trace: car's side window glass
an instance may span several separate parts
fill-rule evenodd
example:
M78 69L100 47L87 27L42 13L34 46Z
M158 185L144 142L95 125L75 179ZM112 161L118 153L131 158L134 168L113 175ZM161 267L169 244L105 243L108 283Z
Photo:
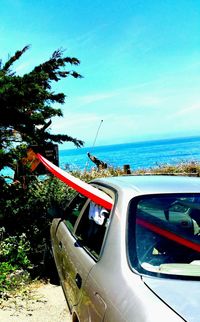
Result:
M200 206L198 194L168 194L164 195L143 196L139 198L137 203L132 204L133 208L130 208L131 217L135 222L135 229L129 235L129 257L133 264L142 272L148 273L180 275L195 276L199 276L200 252ZM129 227L134 227L134 223L130 220Z
M90 202L84 212L80 219L80 221L78 224L75 234L77 237L82 246L86 248L94 257L98 258L103 244L104 238L110 219L110 212L104 208L98 205L93 202Z
M64 221L69 230L72 232L74 228L76 221L83 207L86 202L87 198L84 196L80 194L78 194L67 207L65 210L65 212L66 216Z

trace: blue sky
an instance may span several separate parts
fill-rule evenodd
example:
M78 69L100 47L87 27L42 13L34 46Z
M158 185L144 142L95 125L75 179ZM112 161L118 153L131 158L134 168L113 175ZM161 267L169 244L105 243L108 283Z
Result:
M99 124L103 120L97 139L96 145L132 142L140 140L200 135L200 0L110 0L106 1L100 0L50 0L46 1L38 0L1 0L0 21L0 56L4 61L17 50L23 48L26 44L31 44L31 48L15 66L16 71L19 75L28 72L36 65L49 58L55 49L61 48L66 49L66 55L78 57L82 63L75 70L84 75L83 79L67 79L53 85L56 91L63 91L67 96L66 103L61 107L64 114L63 118L55 119L50 130L54 133L63 133L76 137L85 141L85 146L92 146ZM64 144L61 148L71 148L71 144Z

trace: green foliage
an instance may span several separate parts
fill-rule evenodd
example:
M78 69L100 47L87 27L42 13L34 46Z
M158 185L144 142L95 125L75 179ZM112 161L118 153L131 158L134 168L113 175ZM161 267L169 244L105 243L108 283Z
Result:
M67 203L73 193L73 190L63 183L50 175L46 180L40 181L34 176L27 184L26 190L19 181L14 184L3 184L2 195L5 197L0 199L0 226L5 227L4 240L0 246L4 252L4 260L11 264L16 264L21 267L25 266L30 272L33 277L42 274L42 263L46 244L49 240L50 224L52 219L49 215L49 209L53 206L59 211L57 205L63 205ZM8 257L6 260L6 245L8 246L7 250L11 249ZM25 243L24 239L25 234L29 244ZM16 236L21 236L19 241ZM24 251L27 257L23 257ZM12 243L13 247L10 249L10 245ZM18 252L15 249L17 246ZM22 253L19 252L22 248ZM29 263L31 264L29 268Z
M50 239L50 227L52 219L51 215L59 214L76 192L68 186L53 176L50 175L41 181L36 177L32 177L26 182L26 190L22 183L18 182L11 184L4 183L1 193L0 206L0 226L5 228L0 230L0 293L4 290L8 290L12 287L18 287L19 284L23 284L28 278L30 274L33 279L37 276L44 277L43 264L43 258L45 249ZM200 175L200 164L193 162L188 163L182 163L176 166L167 165L159 166L154 169L149 169L132 172L133 175L140 174L167 174ZM73 175L86 182L98 177L115 176L122 175L124 170L120 169L109 168L101 171L82 172L78 171L72 172ZM28 273L24 275L14 274L21 270ZM20 280L19 276L23 277Z
M31 268L31 263L27 255L30 249L30 243L27 239L25 233L24 233L19 236L12 236L3 238L3 234L5 234L5 230L3 226L0 230L2 236L0 242L0 273L1 271L0 278L0 294L22 285L29 280L29 274L27 270Z
M4 262L0 263L0 272L1 270L0 279L0 296L4 293L12 288L12 283L10 279L9 278L9 274L10 274L16 270L16 267L7 262Z
M64 104L65 100L65 93L55 93L51 87L53 82L57 82L62 79L70 76L78 79L82 76L73 70L65 70L67 64L78 66L80 62L78 59L73 57L64 57L62 49L54 52L50 59L36 67L30 72L21 76L16 75L12 70L13 64L30 48L26 45L21 51L17 51L5 64L0 64L0 104L1 108L0 117L0 171L3 167L8 166L14 169L16 161L20 159L24 154L24 145L30 144L45 145L50 142L54 142L61 143L67 141L71 141L78 147L82 145L82 141L63 134L53 135L48 129L54 116L62 116L62 112L59 108L55 108L54 103Z
M7 262L20 268L30 268L30 261L27 256L28 251L29 253L30 247L30 243L27 239L25 233L22 233L19 237L15 236L11 236L6 238L2 241L0 243L0 255L1 261L6 262Z
M65 101L65 93L55 93L52 89L52 84L64 78L70 77L77 78L81 78L81 75L72 69L66 71L66 66L78 66L80 62L77 58L71 57L65 57L62 50L56 50L48 60L35 67L32 71L22 76L17 75L13 70L13 64L30 48L26 45L23 49L18 51L3 64L0 60L0 105L1 109L0 116L0 171L6 166L15 170L17 162L25 156L28 144L46 147L50 143L62 143L66 141L72 142L78 147L83 145L83 141L64 134L51 134L49 127L52 122L52 118L63 115L60 108L56 108L54 104L63 104ZM19 282L19 275L14 274L21 269L33 274L37 274L41 269L41 264L46 241L49 240L49 233L50 219L48 215L48 209L65 201L71 191L62 185L56 180L50 177L42 182L33 176L25 177L21 177L19 181L13 181L13 184L8 184L3 176L0 176L0 187L1 191L0 202L0 226L5 227L5 231L0 231L3 236L0 240L0 292L3 289L8 289Z

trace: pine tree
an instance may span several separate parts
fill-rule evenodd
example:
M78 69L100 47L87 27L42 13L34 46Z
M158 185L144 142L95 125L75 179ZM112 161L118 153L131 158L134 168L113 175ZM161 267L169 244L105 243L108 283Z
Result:
M13 65L30 47L26 45L22 50L18 51L4 64L0 61L0 170L5 166L9 166L13 168L16 161L19 157L21 148L29 144L44 145L50 143L61 143L69 141L74 143L78 147L84 145L82 141L67 135L60 134L56 135L50 133L49 128L53 117L58 116L63 116L61 109L54 107L54 103L64 104L65 100L65 93L55 93L52 89L52 82L57 82L62 79L70 76L76 78L83 77L74 70L66 70L65 67L69 64L76 67L80 62L77 58L71 57L65 57L63 50L56 50L53 54L50 59L37 66L30 72L21 76L17 75L12 69Z

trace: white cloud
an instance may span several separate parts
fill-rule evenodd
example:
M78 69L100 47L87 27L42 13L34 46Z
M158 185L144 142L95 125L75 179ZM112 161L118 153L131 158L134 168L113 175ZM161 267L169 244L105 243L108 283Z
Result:
M133 106L134 107L157 107L161 106L163 99L161 96L161 95L146 93L139 93L141 94L133 93L129 93L129 95L124 97L123 96L124 102L124 104Z
M62 118L53 121L52 128L53 129L52 133L60 133L69 135L75 138L77 138L83 140L86 144L87 145L91 145L94 139L96 132L101 120L100 116L94 113L86 113L84 114L78 113L74 114L69 114L64 117L66 118Z
M67 109L76 112L84 107L83 113L87 113L90 109L101 112L111 110L115 111L115 113L123 113L126 109L131 108L141 108L139 107L146 108L151 107L155 108L161 106L165 100L165 96L161 93L151 93L148 91L146 92L143 87L146 84L142 84L140 89L139 85L130 87L122 88L105 92L97 92L90 95L85 95L77 97L73 99L73 98L68 102Z
M200 102L196 102L198 103L191 104L191 105L186 107L182 109L180 109L176 112L170 115L170 118L184 117L193 115L196 117L196 115L198 114L199 115L200 113ZM192 113L196 112L194 113L198 112L197 113L197 114L193 114Z
M177 133L181 131L187 133L191 128L196 129L199 118L195 116L200 114L200 104L198 100L198 93L185 91L181 95L174 86L163 86L169 85L166 79L160 81L146 82L113 90L95 92L90 95L85 95L72 98L67 102L66 109L66 114L64 111L64 118L59 118L52 127L57 133L64 133L81 139L85 141L86 146L91 146L92 144L101 119L104 119L100 132L98 136L97 145L108 144L123 142L151 137L155 137L169 134L173 137L173 133Z
M88 125L98 120L99 118L98 116L94 114L86 113L83 114L81 113L72 114L68 113L70 114L65 114L65 117L63 118L55 118L53 121L52 125L53 131L54 133L58 133L62 131L64 133L68 131L68 130L73 131L74 131L74 129L78 131L79 128L84 126L85 125L89 126Z
M115 96L116 96L117 93L112 91L110 92L105 92L95 93L90 95L86 95L79 97L76 98L76 104L78 104L80 106L87 105L98 102L100 101L109 99Z

